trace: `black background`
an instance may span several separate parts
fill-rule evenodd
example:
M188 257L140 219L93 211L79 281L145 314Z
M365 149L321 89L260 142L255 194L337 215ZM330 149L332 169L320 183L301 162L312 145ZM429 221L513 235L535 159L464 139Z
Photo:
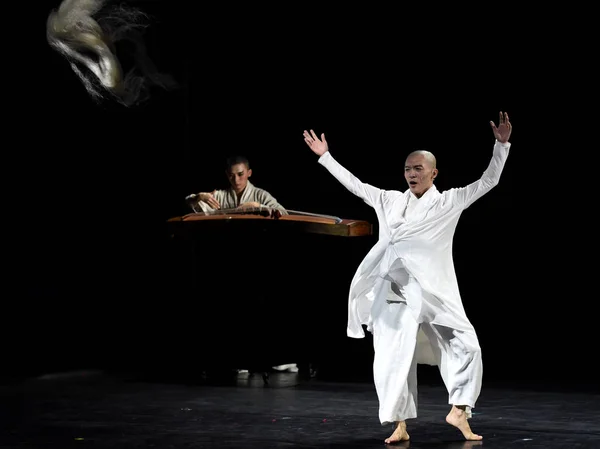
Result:
M205 346L242 338L231 324L216 329L210 342L193 336L194 322L203 327L205 302L219 300L210 295L185 295L176 275L165 228L166 219L189 212L182 199L189 193L227 186L221 165L228 154L244 153L254 168L253 183L268 190L289 209L376 221L373 211L342 187L319 164L302 139L303 129L325 132L333 156L362 180L385 189L404 189L403 165L406 154L416 148L430 149L437 157L439 191L476 181L489 162L494 141L489 122L507 110L514 127L511 152L499 185L464 213L454 239L455 264L465 307L480 336L488 379L594 387L592 292L575 293L581 278L564 271L577 263L565 251L582 245L566 225L578 220L571 198L560 194L565 183L580 186L586 166L574 150L585 144L583 112L588 102L576 46L565 43L566 30L492 6L489 11L470 11L469 20L459 11L400 12L372 7L313 7L303 2L283 7L195 5L191 2L132 2L150 15L151 23L145 34L149 54L160 69L175 76L180 88L169 92L154 90L150 102L129 109L110 102L94 104L65 60L48 46L44 34L46 16L59 2L38 2L25 13L24 37L17 43L5 94L10 101L5 112L5 291L3 295L4 374L17 376L92 366L131 364L154 357L162 336L169 342L160 355L180 344L199 357ZM282 244L265 248L260 239L246 236L230 253L231 280L220 288L224 295L238 291L251 298L255 288L235 274L264 250L281 260L308 259L310 275L297 268L276 285L296 292L299 284L311 291L307 298L286 297L270 312L304 307L305 326L323 342L321 350L346 371L370 372L370 342L345 338L346 294L353 271L374 240L306 244L303 255ZM202 282L210 283L211 259L221 246L214 238L201 259ZM336 320L324 324L323 316Z

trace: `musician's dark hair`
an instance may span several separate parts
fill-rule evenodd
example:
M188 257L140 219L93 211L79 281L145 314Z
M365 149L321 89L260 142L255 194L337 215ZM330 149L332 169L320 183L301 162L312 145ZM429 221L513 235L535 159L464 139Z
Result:
M175 80L169 75L160 73L148 56L142 37L143 31L148 25L147 20L148 16L140 10L109 0L62 0L58 8L51 11L47 19L46 28L46 35L49 45L68 60L72 69L80 79L90 96L98 102L109 97L126 106L134 106L149 98L150 87L155 86L169 90L177 87ZM116 54L116 44L126 40L132 47L131 52L133 67L124 72L121 60Z
M228 157L226 160L225 169L227 170L234 166L235 165L240 164L242 163L246 165L247 169L250 169L250 164L248 158L242 155L235 155Z

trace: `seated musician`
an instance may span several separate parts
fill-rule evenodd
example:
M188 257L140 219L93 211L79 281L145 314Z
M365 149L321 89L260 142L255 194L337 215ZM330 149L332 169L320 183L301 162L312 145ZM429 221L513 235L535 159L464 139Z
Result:
M246 157L237 155L227 159L225 172L230 184L230 188L215 190L211 192L202 192L195 194L189 195L186 199L191 207L197 212L212 212L217 210L230 209L250 210L256 208L267 207L278 211L287 216L288 213L282 205L268 192L255 186L249 180L252 174L249 162Z
M203 211L208 213L219 210L230 209L249 210L262 207L267 207L278 211L284 215L288 215L286 209L268 192L253 185L249 180L252 174L249 161L246 157L238 155L230 157L226 160L226 168L225 172L230 184L230 188L217 190L189 195L186 199L195 212ZM297 363L287 363L289 364L275 366L272 368L278 371L298 372ZM247 369L238 369L238 373L248 373Z

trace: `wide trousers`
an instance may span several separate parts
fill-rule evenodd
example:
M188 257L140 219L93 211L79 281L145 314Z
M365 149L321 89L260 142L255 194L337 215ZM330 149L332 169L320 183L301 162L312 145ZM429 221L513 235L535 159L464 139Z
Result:
M376 300L371 312L371 321L374 349L374 360L373 367L374 381L379 402L379 418L382 425L417 417L418 398L417 377L417 344L419 335L429 340L435 361L448 392L448 404L465 406L469 418L480 393L483 369L481 351L475 330L464 331L424 322L418 323L405 301L390 302L383 296Z

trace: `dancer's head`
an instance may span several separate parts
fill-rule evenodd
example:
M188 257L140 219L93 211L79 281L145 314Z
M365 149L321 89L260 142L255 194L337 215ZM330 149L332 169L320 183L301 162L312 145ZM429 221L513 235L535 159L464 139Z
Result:
M417 150L410 153L406 158L404 172L406 180L412 193L419 198L431 187L438 173L436 166L436 158L431 152L424 150Z

